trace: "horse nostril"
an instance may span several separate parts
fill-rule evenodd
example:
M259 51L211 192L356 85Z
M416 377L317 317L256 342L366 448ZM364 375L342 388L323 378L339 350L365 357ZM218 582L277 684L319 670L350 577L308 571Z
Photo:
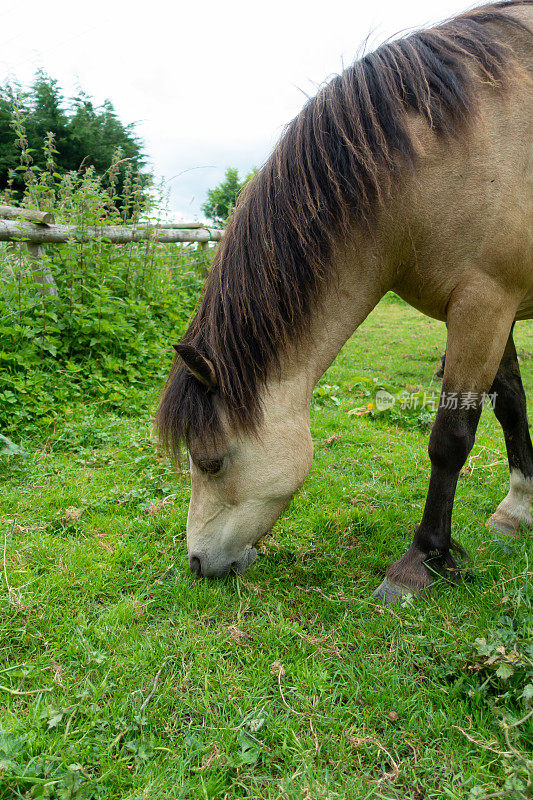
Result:
M190 571L198 577L201 576L201 562L199 557L195 556L191 556L189 560Z

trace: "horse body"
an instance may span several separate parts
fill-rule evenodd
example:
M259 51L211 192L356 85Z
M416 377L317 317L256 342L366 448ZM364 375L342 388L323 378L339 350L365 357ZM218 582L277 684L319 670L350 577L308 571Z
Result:
M423 312L448 324L448 338L442 400L430 439L431 476L424 515L407 554L391 568L378 592L383 601L396 601L405 590L420 592L432 582L434 573L456 573L451 536L451 513L458 474L472 446L484 394L496 392L496 413L504 431L511 473L511 490L490 521L508 533L531 523L530 508L533 495L533 455L512 331L515 320L533 318L533 36L533 3L510 2L482 8L434 30L382 48L364 65L327 86L296 120L239 205L215 261L200 309L187 332L161 402L157 421L164 441L174 448L185 437L190 455L192 488L187 531L191 571L217 577L246 568L255 556L254 544L270 528L307 475L313 457L308 410L314 386L349 337L389 289ZM467 392L477 400L469 409L456 408L446 399ZM355 128L346 115L351 103L360 119ZM357 185L357 192L346 187L347 176ZM389 104L389 113L380 117L379 106ZM504 17L517 18L523 26L507 23Z
M402 194L394 209L396 220L401 219L403 259L392 288L409 303L429 316L446 321L450 302L465 281L474 281L476 274L481 284L492 280L501 285L502 291L517 298L517 319L531 318L531 295L533 280L533 92L507 95L506 102L496 104L491 96L480 99L480 113L483 123L478 128L476 136L457 144L452 150L434 137L425 136L424 148L432 153L432 158L423 160L416 178Z

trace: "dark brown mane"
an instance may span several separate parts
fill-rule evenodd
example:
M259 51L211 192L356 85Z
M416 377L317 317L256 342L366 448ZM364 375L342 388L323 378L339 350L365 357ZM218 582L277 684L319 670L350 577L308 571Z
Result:
M505 39L505 28L522 25L505 11L514 6L532 5L532 0L512 1L481 7L431 29L419 31L387 43L359 60L325 86L289 125L274 152L244 192L216 254L199 308L183 339L212 361L220 387L215 395L207 391L177 357L163 393L157 415L157 427L163 444L176 453L181 440L216 438L220 430L219 406L223 406L233 426L253 430L261 416L260 390L290 344L306 331L314 305L331 276L330 255L334 244L357 223L371 226L373 213L386 198L402 170L416 167L417 152L408 122L408 110L419 113L439 136L454 137L468 129L477 113L476 91L481 77L497 89L504 87L517 62Z

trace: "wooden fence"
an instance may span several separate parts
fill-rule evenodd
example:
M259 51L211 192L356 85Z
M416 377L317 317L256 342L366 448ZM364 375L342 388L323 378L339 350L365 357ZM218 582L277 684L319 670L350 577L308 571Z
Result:
M199 223L156 223L152 225L122 226L90 226L56 225L52 213L0 205L0 242L23 242L26 246L31 269L40 292L44 296L57 297L57 289L53 275L44 257L43 244L59 244L75 242L83 243L93 240L98 240L114 244L122 244L143 242L170 243L182 243L197 242L201 249L207 248L209 242L219 242L224 232L218 229L206 227Z

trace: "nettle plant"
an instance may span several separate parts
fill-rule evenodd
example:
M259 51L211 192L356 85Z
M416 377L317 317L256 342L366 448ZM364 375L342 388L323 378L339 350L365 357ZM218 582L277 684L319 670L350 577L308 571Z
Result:
M55 279L58 297L43 296L34 279L25 243L0 243L0 433L20 443L35 435L50 434L62 420L75 418L81 406L131 413L146 405L146 391L153 391L167 373L172 351L170 344L179 337L195 304L203 279L207 256L192 245L172 245L149 242L115 245L102 238L84 242L74 239L67 244L43 246L44 258ZM42 144L45 166L36 166L26 135L23 114L15 104L12 119L13 133L20 151L20 164L0 196L0 203L53 212L56 223L75 224L81 231L88 226L158 223L166 212L165 186L153 187L150 175L139 172L117 147L108 169L101 175L91 165L61 174L56 169L56 148L52 132L45 135ZM22 196L15 194L14 184L20 185L22 178L24 188Z

